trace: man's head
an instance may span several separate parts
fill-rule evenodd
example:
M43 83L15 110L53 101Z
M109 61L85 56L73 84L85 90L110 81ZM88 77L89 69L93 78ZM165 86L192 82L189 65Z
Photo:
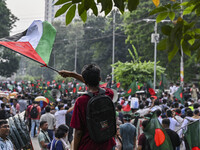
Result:
M5 103L1 103L1 108L4 109L5 109L5 105L6 107Z
M131 115L129 114L124 114L123 116L124 122L130 122L131 118Z
M48 129L48 125L47 121L41 121L40 123L40 127L43 131L47 131Z
M6 139L6 138L9 134L9 128L8 121L4 120L0 120L0 136L2 139Z
M171 110L169 108L166 112L167 117L172 117L172 115L173 115Z
M149 122L149 120L144 120L142 123L142 129L144 130Z
M45 112L48 113L50 112L51 108L48 106L45 107Z
M81 73L84 80L86 84L87 85L93 87L97 87L99 84L100 79L101 81L100 74L100 69L97 65L93 64L89 64L89 65L84 66L82 70L82 73Z
M64 104L59 104L58 107L59 110L63 110L64 108Z
M163 128L169 128L170 124L170 120L166 118L165 117L162 121L162 124Z

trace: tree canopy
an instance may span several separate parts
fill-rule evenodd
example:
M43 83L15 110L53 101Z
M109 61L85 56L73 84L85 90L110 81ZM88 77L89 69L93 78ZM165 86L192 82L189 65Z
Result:
M19 59L16 55L16 54L5 48L2 48L1 46L0 51L0 75L3 76L9 77L14 74L13 73L17 71L19 66ZM9 34L11 30L14 26L14 22L15 23L17 19L10 11L7 7L5 2L4 0L0 0L0 32L0 38L4 37L9 36Z

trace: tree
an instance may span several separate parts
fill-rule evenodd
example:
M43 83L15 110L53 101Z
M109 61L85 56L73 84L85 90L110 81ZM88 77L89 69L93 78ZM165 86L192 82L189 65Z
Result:
M87 20L87 12L91 9L94 15L97 16L98 16L99 12L99 6L101 6L101 12L105 12L104 13L106 17L112 10L115 5L120 11L122 13L127 9L130 11L132 11L136 9L138 4L139 4L139 0L113 0L115 1L109 0L69 0L59 0L54 4L57 5L62 5L62 7L56 12L55 17L57 17L63 14L67 11L66 16L66 25L68 25L73 19L75 15L76 9L78 9L78 11L79 15L84 22Z
M5 48L2 48L1 46L0 51L1 51L0 54L0 75L3 76L10 77L15 72L16 72L19 66L19 59L16 55L16 54ZM0 24L0 38L7 36L9 36L9 34L11 30L14 26L14 22L15 23L17 19L10 11L7 7L5 2L4 0L0 0L0 17L1 15Z
M148 61L141 62L137 52L134 46L133 46L135 57L129 48L129 52L132 58L131 62L127 62L123 63L119 61L113 65L115 68L115 70L114 70L116 82L118 82L122 83L122 87L126 89L134 80L140 82L147 82L148 80L153 78L154 72L154 62ZM160 63L158 62L156 67L157 73L157 78L160 78L161 74L164 73L165 70L166 69L158 65Z

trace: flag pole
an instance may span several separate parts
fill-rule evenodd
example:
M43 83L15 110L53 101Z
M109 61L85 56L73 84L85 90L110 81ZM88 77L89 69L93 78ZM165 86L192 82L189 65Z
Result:
M12 49L0 44L2 46L10 50L23 56L36 62L44 66L40 66L42 67L46 67L58 73L59 71L52 67L47 65L48 64L44 64L38 61L26 56L27 55L25 55L13 50Z
M188 126L189 125L190 125L199 121L200 121L200 120L195 120L197 121L194 121L182 127L176 131L174 132L177 132L182 129Z

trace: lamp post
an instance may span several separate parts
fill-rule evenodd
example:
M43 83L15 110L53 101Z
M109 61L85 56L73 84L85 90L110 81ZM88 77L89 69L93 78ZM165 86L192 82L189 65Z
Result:
M113 10L113 43L112 56L112 64L116 63L115 62L115 18L116 12L117 11ZM112 65L112 81L114 81L114 68Z
M184 85L184 60L183 56L184 58L183 53L183 49L181 44L181 56L180 69L180 78L182 88ZM181 16L183 19L183 9L182 11L183 7L181 4ZM181 3L184 1L180 0Z
M159 34L157 32L157 24L156 19L143 19L143 21L150 22L155 22L154 29L155 34L154 32L151 36L151 43L154 43L154 82L153 87L155 91L156 87L156 70L157 56L157 43L159 43ZM171 22L171 20L163 20L160 22Z

